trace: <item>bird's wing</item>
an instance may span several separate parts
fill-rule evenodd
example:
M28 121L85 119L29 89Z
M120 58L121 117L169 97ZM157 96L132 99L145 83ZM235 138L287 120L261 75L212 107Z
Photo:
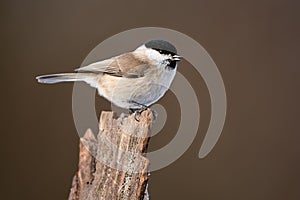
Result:
M115 57L105 60L93 63L87 66L76 69L75 71L80 72L104 73L114 76L126 77L131 78L136 78L144 76L144 74L152 67L148 64L147 64L139 59L137 59L134 55L130 53L126 53L119 56Z

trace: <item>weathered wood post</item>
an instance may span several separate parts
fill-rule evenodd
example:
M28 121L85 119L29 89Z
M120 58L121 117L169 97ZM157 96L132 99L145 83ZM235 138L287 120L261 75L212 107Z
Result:
M142 155L146 153L149 140L150 130L153 120L153 115L152 111L148 109L139 116L140 121L136 121L133 114L129 116L123 115L116 117L113 112L102 112L99 124L99 132L96 137L89 129L80 140L80 148L78 170L74 176L70 193L69 200L149 200L147 188L149 160Z

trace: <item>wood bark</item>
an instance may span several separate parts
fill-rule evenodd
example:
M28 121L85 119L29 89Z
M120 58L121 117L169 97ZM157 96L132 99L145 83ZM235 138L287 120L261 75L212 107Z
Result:
M149 200L147 188L149 160L144 155L146 152L149 140L150 130L153 120L153 113L148 109L138 116L139 121L135 120L134 115L127 116L122 113L120 117L116 117L113 112L102 112L99 124L99 133L95 136L89 129L80 140L80 147L78 170L74 175L71 189L68 200Z

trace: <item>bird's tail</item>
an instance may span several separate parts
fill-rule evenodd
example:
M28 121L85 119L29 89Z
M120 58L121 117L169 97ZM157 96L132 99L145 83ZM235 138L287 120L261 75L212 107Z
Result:
M67 82L82 81L89 83L94 79L94 75L89 73L63 73L61 74L54 74L44 75L36 77L39 83L51 84L63 82Z

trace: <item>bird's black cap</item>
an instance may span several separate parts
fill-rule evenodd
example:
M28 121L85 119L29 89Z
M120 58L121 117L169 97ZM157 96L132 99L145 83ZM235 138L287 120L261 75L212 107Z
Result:
M156 49L157 50L161 50L172 53L173 54L177 54L177 50L176 50L175 46L168 42L163 40L152 40L147 42L146 41L145 46L148 48Z

